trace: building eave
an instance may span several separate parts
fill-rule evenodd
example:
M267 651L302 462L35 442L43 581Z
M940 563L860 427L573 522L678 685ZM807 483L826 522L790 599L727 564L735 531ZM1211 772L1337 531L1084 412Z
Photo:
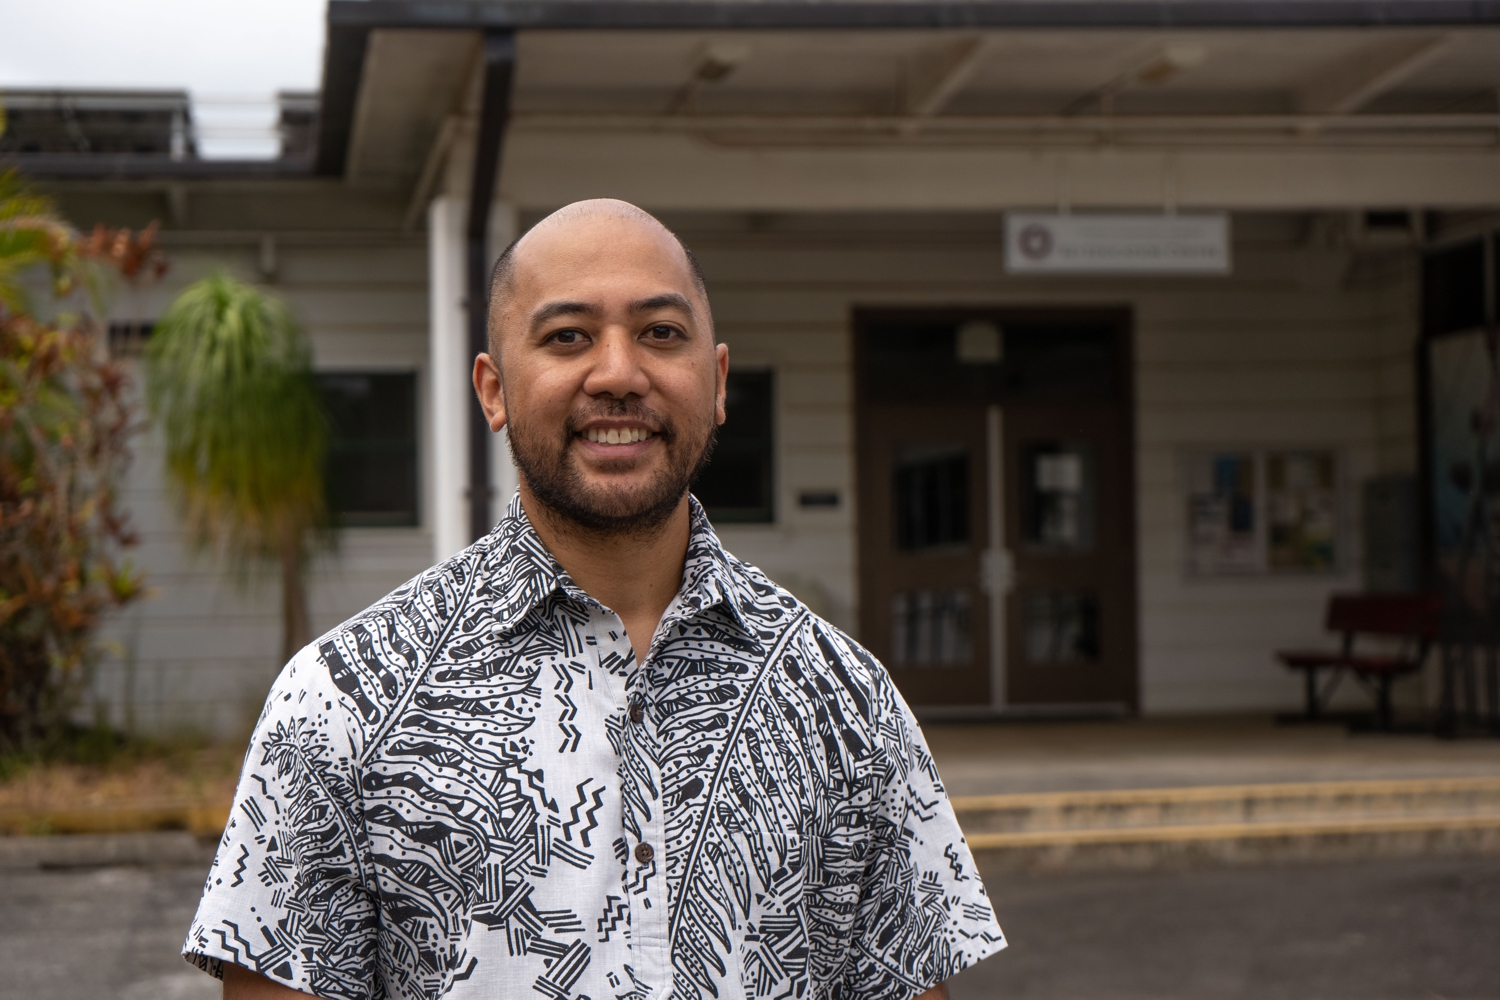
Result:
M370 32L390 29L515 30L713 30L1128 29L1456 27L1500 24L1500 0L850 0L459 0L330 0L315 172L339 177L344 173Z
M757 30L979 28L1244 28L1267 27L1459 26L1500 23L1500 0L850 0L509 0L329 0L329 27L369 30L383 28L658 30L752 29Z
M183 181L296 178L312 176L311 165L305 162L277 160L210 160L192 159L174 160L164 157L127 154L12 153L0 155L0 169L13 168L27 177L39 180L156 181Z

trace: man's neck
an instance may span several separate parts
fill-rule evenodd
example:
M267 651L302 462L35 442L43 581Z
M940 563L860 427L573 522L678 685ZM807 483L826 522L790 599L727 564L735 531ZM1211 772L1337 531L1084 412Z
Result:
M668 519L655 533L599 534L567 522L535 498L523 483L520 490L523 508L539 537L578 587L622 618L638 662L644 662L662 615L680 589L690 533L690 507L686 496Z

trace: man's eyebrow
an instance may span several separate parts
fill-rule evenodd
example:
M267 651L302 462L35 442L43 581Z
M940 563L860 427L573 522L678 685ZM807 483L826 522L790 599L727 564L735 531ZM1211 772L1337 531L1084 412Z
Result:
M629 310L634 313L652 311L667 308L677 308L685 312L690 316L696 315L691 303L684 295L673 292L669 292L634 301L629 306Z
M585 302L564 300L547 303L536 310L531 317L531 325L535 327L552 319L562 316L582 316L597 317L601 315L603 311L598 305Z

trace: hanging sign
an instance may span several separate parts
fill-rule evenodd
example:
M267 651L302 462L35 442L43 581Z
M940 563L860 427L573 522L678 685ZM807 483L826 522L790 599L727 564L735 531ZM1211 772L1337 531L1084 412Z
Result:
M1013 274L1069 273L1074 274L1227 274L1230 270L1229 219L1226 213L1178 215L1156 214L1053 214L1013 212L1005 215L1006 271Z

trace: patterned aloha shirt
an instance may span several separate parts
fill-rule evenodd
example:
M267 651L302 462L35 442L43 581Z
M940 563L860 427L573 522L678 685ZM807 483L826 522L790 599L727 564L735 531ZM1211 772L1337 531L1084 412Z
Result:
M637 665L621 619L578 588L543 546L516 498L492 533L300 651L277 679L255 730L229 821L183 950L188 960L216 976L229 961L324 998L547 998L551 1000L908 999L1006 946L918 725L880 663L756 569L725 552L695 500L683 585L659 624L646 665Z

